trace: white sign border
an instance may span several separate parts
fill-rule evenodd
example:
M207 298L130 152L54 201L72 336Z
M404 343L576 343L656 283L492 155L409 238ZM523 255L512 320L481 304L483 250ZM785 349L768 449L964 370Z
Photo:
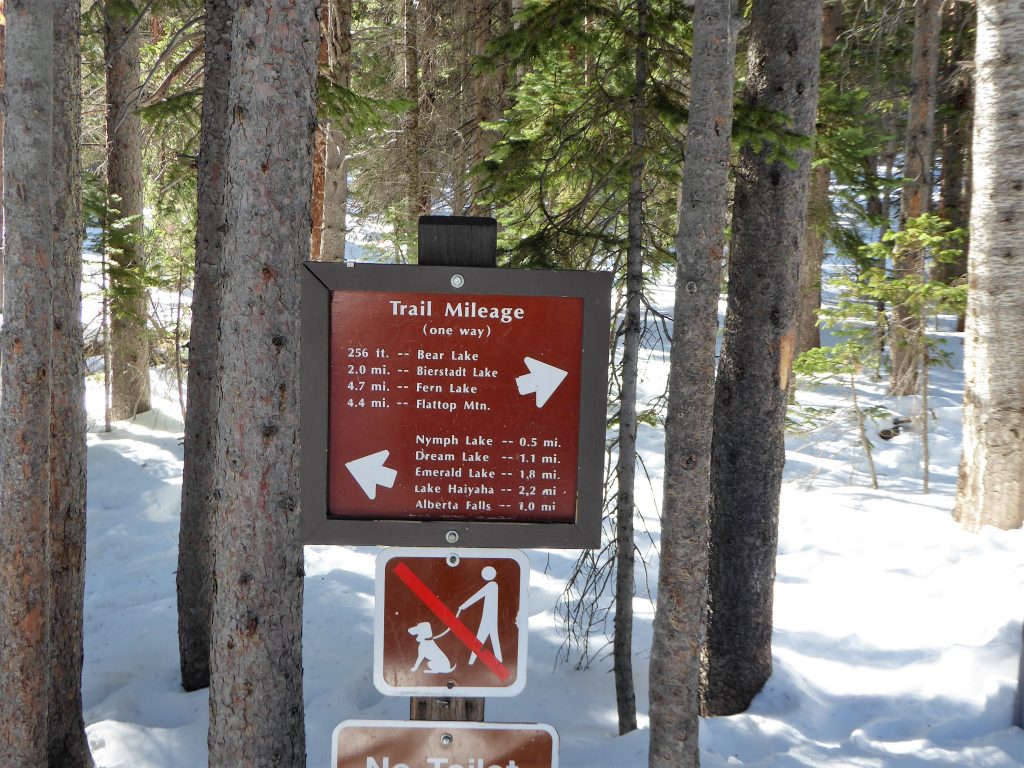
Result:
M375 577L373 680L378 692L388 696L423 696L460 698L477 697L512 697L522 692L527 684L529 617L528 608L530 563L526 554L520 550L491 548L456 548L394 547L383 550L377 557ZM385 568L392 559L401 558L445 559L454 554L461 559L512 559L520 566L520 597L516 623L518 630L518 649L515 682L509 686L466 686L449 689L445 683L434 686L392 686L384 678L384 651L383 646L385 611L384 598Z
M339 738L342 731L346 728L364 727L385 729L390 728L442 728L453 731L486 729L493 730L542 730L552 737L552 751L550 768L558 768L560 746L558 733L553 726L543 723L501 723L450 721L408 721L351 719L340 722L332 731L331 768L337 768L339 756Z

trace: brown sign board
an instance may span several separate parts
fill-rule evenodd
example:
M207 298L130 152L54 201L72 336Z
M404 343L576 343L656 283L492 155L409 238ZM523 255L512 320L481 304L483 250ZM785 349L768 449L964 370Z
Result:
M399 696L494 697L517 695L525 687L527 663L529 560L521 551L501 549L389 548L378 556L376 570L374 653L374 684L383 694Z
M558 735L551 726L544 724L528 724L419 721L410 722L351 720L338 725L333 734L331 768L558 768Z
M604 273L390 265L309 263L303 277L303 369L302 373L303 541L309 543L572 547L597 546L600 536L611 275Z

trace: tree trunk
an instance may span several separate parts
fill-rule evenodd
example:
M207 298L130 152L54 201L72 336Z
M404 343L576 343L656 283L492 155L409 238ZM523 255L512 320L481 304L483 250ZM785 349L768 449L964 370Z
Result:
M697 0L694 12L694 39L687 139L676 246L677 266L668 408L666 419L664 493L658 592L650 670L650 768L696 768L699 764L698 732L700 656L705 636L705 611L707 588L711 446L717 316L726 215L736 37L739 23L736 0Z
M438 50L438 43L445 44L444 35L439 39L439 18L449 10L443 0L418 0L419 24L418 44L420 75L420 104L419 121L429 141L439 139L446 144L450 139L446 136L441 137L436 129L437 120L436 111L438 93L444 94L449 87L447 82L438 80L448 72ZM445 162L438 159L435 149L427 150L427 178L422 179L418 209L421 216L432 214L435 191L445 183L439 181L439 177L448 169Z
M489 216L489 207L482 202L482 179L481 167L489 152L492 138L482 125L491 119L492 83L491 73L474 69L471 74L474 112L471 130L472 140L470 162L470 169L472 188L470 199L470 216ZM472 15L472 50L474 59L478 59L484 55L490 36L491 10L491 0L475 0Z
M713 447L708 627L705 667L704 707L707 714L730 714L745 710L770 675L773 591L788 384L795 345L798 275L810 172L810 151L798 149L788 161L772 160L772 148L758 153L749 145L742 150L737 173L729 270L729 297L715 396ZM813 134L818 96L821 0L755 1L752 7L745 101L754 109L767 109L788 116L791 130L806 137Z
M472 166L472 135L467 137L468 130L461 130L456 133L455 140L452 186L452 208L454 215L463 215L469 212L472 201L472 184L470 177ZM472 69L473 31L475 24L475 12L476 0L462 0L457 5L456 14L460 25L458 34L459 44L458 78L461 83L471 84L473 76ZM463 86L458 89L455 110L457 125L471 126L474 112L472 87Z
M1015 696L1014 707L1012 721L1015 727L1024 729L1024 631L1022 631L1022 647L1020 657L1018 672L1018 684Z
M1024 302L1024 221L1018 213L1024 209L1024 72L1019 65L1024 54L1024 7L1017 3L980 0L977 10L976 91L972 160L973 189L971 219L972 238L969 269L969 292L965 340L965 378L963 447L954 517L969 530L978 530L985 524L1007 529L1024 526Z
M51 369L50 505L49 532L51 597L51 683L48 721L49 765L55 768L85 768L93 765L84 728L81 692L83 660L83 618L86 510L86 454L85 367L81 318L81 248L83 239L79 151L81 90L79 37L80 7L78 0L59 0L54 20L53 257L53 309Z
M324 213L325 170L327 146L327 120L321 120L318 115L318 123L314 138L312 187L311 196L311 215L310 260L317 261L321 260L321 248L323 232ZM325 70L329 60L328 51L327 30L330 0L320 0L319 16L320 26L318 54L318 70Z
M228 112L228 81L231 59L231 21L240 0L206 0L204 83L197 181L198 198L195 272L189 347L188 398L185 419L184 461L176 583L177 589L179 655L182 683L187 692L209 686L209 651L213 580L212 523L212 495L216 484L213 473L214 445L219 421L217 373L219 363L218 332L221 320L221 268L222 234L225 228L225 188Z
M52 182L54 31L54 3L50 0L7 0L4 7L8 24L5 99L6 105L4 206L7 213L6 285L0 334L0 431L5 445L0 454L0 605L0 743L6 766L47 766L47 711L51 660L49 650L50 597L48 556L50 403L52 308L50 291L53 247Z
M236 768L261 765L289 768L305 765L301 654L303 571L303 551L299 538L299 271L309 249L312 148L316 109L317 0L256 0L238 5L231 34L232 62L229 79L220 337L218 424L214 458L215 580L211 642L209 762L213 767Z
M800 274L797 343L797 354L822 345L817 313L821 305L821 285L822 265L825 253L825 231L831 216L830 179L831 173L828 165L820 164L812 170ZM837 41L842 8L838 2L828 2L823 8L822 31L822 52L829 50Z
M616 515L616 576L613 651L619 733L623 735L637 728L635 693L632 665L632 647L635 547L634 532L637 419L637 397L638 363L642 325L644 194L647 92L649 69L648 5L646 0L638 0L636 7L637 15L634 88L630 112L631 138L630 184L627 205L628 245L626 271L626 308L623 323L623 340L621 384L619 395L619 436L618 441Z
M942 167L940 190L939 214L958 228L967 228L969 216L969 198L966 191L967 173L967 161L970 145L972 101L970 77L961 71L964 61L971 57L965 46L968 31L973 30L973 9L961 3L950 3L946 10L946 25L951 31L952 42L948 50L943 52L943 106L938 111L944 115L941 126L941 145ZM967 278L967 242L961 254L954 262L935 264L934 278L950 285ZM963 332L965 324L965 314L961 313L957 320L957 330Z
M421 177L419 124L420 108L419 102L420 90L418 51L418 23L417 0L403 0L404 35L404 58L403 56L405 97L412 105L405 114L404 135L405 142L407 181L406 195L407 215L407 241L410 245L411 254L418 223L422 185Z
M320 255L324 261L344 261L347 229L348 169L348 159L349 143L342 125L329 124L326 132L325 181L323 203L323 230ZM352 0L331 0L328 19L328 50L330 71L337 85L347 88L351 88L351 50Z
M517 85L515 71L510 70L507 56L503 56L498 64L495 76L494 112L496 117L502 117L504 113L512 104L513 92ZM504 36L513 30L512 17L513 13L512 0L498 0L497 5L496 29L495 37Z
M902 192L900 215L900 229L905 228L907 221L928 212L930 207L935 105L936 101L939 38L942 0L915 0L915 23L911 70L912 90L908 112L907 137L903 169L904 185ZM922 342L922 318L901 305L893 308L890 344L891 359L890 392L894 395L910 395L918 392L919 348ZM894 255L894 276L898 279L923 273L924 255L923 251L908 251Z
M140 33L133 25L136 18L134 10L126 9L130 4L107 0L105 19L105 63L106 67L108 216L113 220L128 219L123 225L108 227L107 238L110 261L115 268L110 271L112 372L111 414L114 419L126 419L150 409L149 346L146 330L148 311L148 292L144 284L142 143L141 121L136 111L140 90Z
M5 216L4 207L0 204L0 306L2 306L4 293L5 233ZM6 58L5 54L6 42L6 22L0 24L0 93L5 87L5 66ZM2 199L4 186L3 159L4 110L0 109L0 199ZM2 6L2 0L0 0L0 6Z

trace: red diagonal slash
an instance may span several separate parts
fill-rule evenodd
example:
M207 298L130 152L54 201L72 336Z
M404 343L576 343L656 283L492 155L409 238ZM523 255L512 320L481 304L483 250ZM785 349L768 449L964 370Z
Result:
M512 673L489 651L481 643L474 634L403 562L394 567L395 574L455 635L465 645L504 683Z

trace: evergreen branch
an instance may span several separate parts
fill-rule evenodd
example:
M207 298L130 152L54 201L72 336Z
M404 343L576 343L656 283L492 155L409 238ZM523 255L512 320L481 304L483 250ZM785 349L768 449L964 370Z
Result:
M205 48L205 42L201 39L198 43L168 74L156 89L152 95L141 100L139 104L140 109L152 106L162 101L173 84L191 65L197 56L201 56ZM143 91L145 87L145 82L139 91Z

